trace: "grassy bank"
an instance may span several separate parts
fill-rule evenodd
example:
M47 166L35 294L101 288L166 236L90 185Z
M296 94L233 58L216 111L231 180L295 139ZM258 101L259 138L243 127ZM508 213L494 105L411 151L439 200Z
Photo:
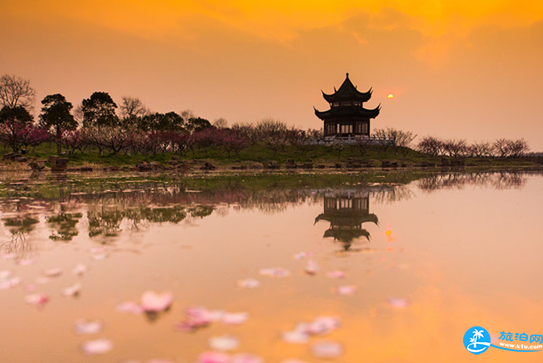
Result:
M495 167L527 167L541 165L542 160L523 158L466 158L434 157L406 148L399 148L380 146L367 146L362 149L356 146L335 146L313 145L300 147L286 146L278 150L273 150L263 144L256 144L245 148L238 153L226 153L222 148L212 147L201 149L189 150L183 153L135 154L123 154L101 153L95 148L89 148L83 153L77 152L67 155L62 155L70 160L69 167L74 168L86 166L96 169L108 167L129 168L135 168L138 164L145 162L175 169L181 165L188 169L198 169L205 163L211 163L220 170L228 170L234 168L258 169L271 162L284 168L288 165L306 166L314 168L327 169L336 167L338 163L344 168L349 166L356 168L379 167L383 166L383 162L392 163L392 167L443 166ZM50 156L56 156L56 145L51 143L45 143L28 152L25 156L28 160L22 163L4 161L2 169L7 170L27 169L29 161L36 160L48 161ZM46 162L47 167L52 166Z

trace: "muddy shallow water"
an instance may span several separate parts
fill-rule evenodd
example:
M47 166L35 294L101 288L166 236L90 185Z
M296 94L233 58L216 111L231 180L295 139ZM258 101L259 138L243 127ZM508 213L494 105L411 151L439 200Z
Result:
M468 353L461 342L468 327L483 326L499 345L501 332L532 335L543 334L541 263L543 252L543 179L540 174L502 173L439 174L403 183L357 181L356 177L299 184L277 180L272 182L249 178L192 183L139 178L62 180L9 179L2 182L0 245L0 357L2 362L116 362L160 359L176 362L198 362L201 353L219 349L209 339L226 335L238 338L239 345L226 354L250 353L269 363L295 359L305 362L331 361L338 362L541 362L543 352L517 353L491 348L480 357ZM126 301L141 308L141 296L148 291L172 293L172 305L153 314L118 311ZM207 322L206 326L180 331L192 306L240 314ZM300 322L310 322L319 317L335 317L339 326L300 336L290 334ZM102 327L89 334L76 334L74 324L80 319L97 320ZM82 349L86 342L105 339L110 345L100 354L87 355ZM328 360L314 347L329 341L341 350ZM285 270L285 277L269 276Z

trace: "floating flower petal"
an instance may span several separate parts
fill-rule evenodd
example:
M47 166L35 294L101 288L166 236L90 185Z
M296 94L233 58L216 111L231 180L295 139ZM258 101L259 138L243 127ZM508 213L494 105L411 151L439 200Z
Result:
M20 284L22 280L20 277L13 277L1 280L0 281L0 290L4 290L12 288Z
M296 344L304 344L308 343L309 339L309 335L304 331L296 329L295 330L287 332L283 332L282 335L283 340L289 343Z
M171 292L158 293L151 291L147 291L142 295L141 300L141 307L147 312L159 312L167 310L171 306L173 302L173 296Z
M332 317L325 316L321 317L316 317L307 327L307 332L312 335L323 335L327 334L341 326L341 320L337 317Z
M49 298L47 295L41 294L30 294L32 295L28 295L24 298L27 303L39 306L43 306L44 304L48 302Z
M44 271L44 275L47 277L56 277L61 275L62 274L62 270L58 268L54 268L56 269L49 269Z
M222 335L224 336L213 337L209 339L209 344L212 349L223 351L229 351L238 349L239 345L239 338L233 336L227 335Z
M250 278L246 279L238 281L238 285L243 288L256 288L260 286L260 282L258 280Z
M223 322L227 324L238 325L245 323L248 319L248 314L244 312L239 312L241 313L224 313L223 317L222 318Z
M2 270L4 271L0 271L0 280L4 280L9 278L11 275L11 271L7 270Z
M334 278L338 279L343 278L346 276L345 272L340 270L335 270L337 271L331 271L327 273L327 276L330 278Z
M102 329L102 323L99 321L89 321L81 319L81 320L76 321L74 325L74 332L79 335L94 334L99 333Z
M337 293L341 295L352 295L356 292L357 288L356 286L352 285L343 285L337 287Z
M186 332L191 332L199 328L204 327L208 325L212 322L222 319L224 313L221 311L211 311L201 307L193 307L186 310L186 319L178 323L175 327L176 330Z
M93 355L104 354L110 351L113 347L112 341L105 339L96 339L98 340L87 341L82 344L81 348L84 354L89 355Z
M127 312L135 314L140 314L144 311L142 307L138 305L133 302L126 302L119 304L117 307L117 311L122 312Z
M313 255L313 253L311 252L302 251L294 254L293 257L294 259L299 260L308 257L312 257Z
M389 304L393 307L401 309L406 308L410 305L409 301L407 299L395 298L389 298L388 301Z
M314 356L320 359L331 359L335 358L339 356L343 353L343 349L341 345L336 342L326 341L324 342L315 343L312 347L311 350Z
M221 352L210 351L202 353L201 353L198 358L198 363L230 363L230 357L228 354Z
M33 259L23 259L18 262L18 264L21 266L27 266L31 265L35 263L35 260Z
M77 283L72 286L66 288L62 290L62 295L71 297L75 297L78 296L81 290L81 285L78 283Z
M74 268L72 272L77 275L81 275L86 272L88 271L88 267L86 265L79 263L81 264L77 264L75 268Z
M308 260L305 269L305 271L307 274L314 275L321 270L320 269L320 268L314 260Z
M286 277L290 275L289 271L283 268L279 267L276 267L272 268L265 268L260 270L259 272L261 275L275 277L279 278Z
M238 354L231 357L230 363L263 363L263 359L262 358L252 354L242 353L243 354Z

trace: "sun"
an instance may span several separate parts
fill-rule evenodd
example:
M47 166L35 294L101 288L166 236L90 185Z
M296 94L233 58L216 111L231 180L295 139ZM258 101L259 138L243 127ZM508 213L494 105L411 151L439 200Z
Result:
M390 99L394 98L394 96L392 93L388 94L387 98L388 97Z

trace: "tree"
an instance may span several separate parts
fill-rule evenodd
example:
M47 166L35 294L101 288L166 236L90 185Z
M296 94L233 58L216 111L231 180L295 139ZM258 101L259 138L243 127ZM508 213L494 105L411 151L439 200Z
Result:
M508 144L509 144L509 151L511 156L513 157L517 157L525 155L526 153L530 151L530 148L527 142L523 139L520 139L516 140L510 140Z
M143 103L139 98L125 96L122 98L122 102L119 108L120 114L122 118L121 122L121 126L127 128L131 128L135 129L140 128L143 118L149 115L150 111Z
M10 146L14 152L18 152L25 146L29 145L34 146L46 140L48 136L48 134L45 130L37 128L33 125L33 117L28 111L28 110L21 106L9 107L4 106L0 111L0 137L1 141Z
M459 157L465 154L467 150L467 145L465 140L461 139L451 139L443 142L443 152L449 156L454 158Z
M199 117L194 118L194 117L188 120L185 124L185 129L190 133L197 133L205 129L210 128L212 127L211 123L206 119Z
M94 92L91 97L82 101L83 121L83 127L102 126L117 126L119 122L118 118L115 113L117 106L111 97L107 92Z
M287 145L288 139L289 134L287 125L285 123L271 119L263 119L257 123L256 128L256 132L259 136L259 140L269 147L275 155L282 149Z
M70 112L73 107L71 103L67 101L63 95L59 94L53 94L45 97L41 102L44 106L42 108L42 113L40 116L40 127L47 130L52 130L52 134L55 135L55 139L57 146L57 153L60 154L61 152L62 136L64 131L72 131L76 129L78 125L74 117Z
M433 156L440 156L443 152L443 141L438 138L430 136L426 136L418 143L417 148L420 152L432 155Z
M157 113L147 115L142 118L137 128L143 131L185 131L183 118L175 112L169 112L165 114Z
M121 103L119 109L121 117L126 118L140 118L145 116L149 114L149 110L143 103L139 98L134 97L124 96Z
M225 129L228 127L228 123L226 119L224 118L219 118L215 120L214 120L212 124L212 126L213 126L218 129Z
M16 107L20 106L30 111L32 110L35 99L36 90L30 86L30 81L13 75L4 74L0 79L0 106L5 107Z

